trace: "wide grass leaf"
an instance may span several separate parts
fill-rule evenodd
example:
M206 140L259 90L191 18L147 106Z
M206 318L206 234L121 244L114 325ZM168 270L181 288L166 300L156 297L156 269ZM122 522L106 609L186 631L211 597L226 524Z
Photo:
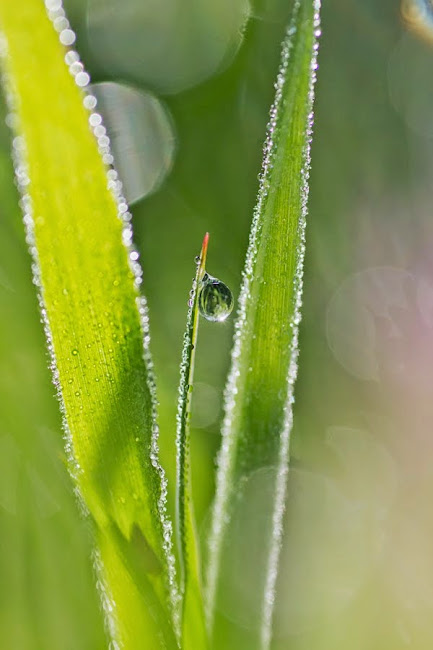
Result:
M7 40L4 62L8 98L14 112L10 119L16 131L14 142L17 178L22 191L28 242L33 256L35 281L38 288L59 399L63 410L68 457L80 499L85 506L97 541L96 563L99 568L99 581L112 634L126 649L176 647L168 595L174 590L170 541L170 526L164 517L165 480L157 459L157 435L151 366L148 350L147 315L145 303L139 296L139 272L134 251L126 246L131 236L126 205L108 190L107 172L89 123L89 113L83 105L84 96L64 62L66 50L61 44L41 0L22 0L18 3L0 1L0 26ZM77 84L84 85L87 81L74 53L69 53L67 61L75 66ZM47 3L54 19L59 3ZM72 33L63 33L63 41L70 42ZM116 185L116 176L111 174L111 184ZM126 212L123 224L118 214Z
M292 21L282 48L282 62L276 85L276 96L269 123L258 200L254 215L240 299L231 369L227 386L222 447L219 458L216 498L211 526L207 583L208 618L213 638L213 647L228 650L236 648L265 649L269 647L275 586L281 537L289 454L289 437L291 426L298 352L298 327L300 315L312 123L312 108L318 44L320 0L296 0Z

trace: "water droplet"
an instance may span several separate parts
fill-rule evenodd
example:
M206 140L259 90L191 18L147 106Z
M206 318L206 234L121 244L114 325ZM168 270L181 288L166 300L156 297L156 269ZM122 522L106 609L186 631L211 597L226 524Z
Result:
M79 355L78 354L78 350L77 349L73 349L72 351L72 355L75 356Z
M70 29L64 29L60 34L60 42L64 45L66 46L71 45L75 42L75 36L74 32Z
M199 305L199 310L203 317L210 321L222 322L229 316L233 308L234 301L231 290L222 282L206 273L204 277L200 288L198 301Z
M83 100L83 104L87 110L93 110L96 106L97 105L97 101L95 97L90 94L85 96Z
M90 77L89 77L88 73L84 72L79 72L75 77L75 81L78 86L80 87L84 87L88 85L90 81Z
M102 124L102 117L99 113L93 112L89 117L89 121L90 125L95 127Z
M76 397L79 397L80 395L80 391L76 391L75 394Z

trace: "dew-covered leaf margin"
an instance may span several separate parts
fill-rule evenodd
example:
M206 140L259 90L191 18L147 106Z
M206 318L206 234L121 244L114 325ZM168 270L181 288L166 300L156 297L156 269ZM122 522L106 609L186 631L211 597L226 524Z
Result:
M226 648L242 644L239 628L235 630L220 613L227 602L236 602L233 585L221 578L231 574L226 565L235 523L235 507L242 508L242 487L257 470L268 468L272 481L265 510L271 514L271 526L258 526L257 539L244 539L244 544L257 544L262 562L255 565L254 588L259 594L260 608L251 614L245 643L251 648L268 649L271 637L272 616L281 537L289 457L289 438L293 417L294 387L297 371L298 347L298 329L301 316L302 286L313 113L314 88L320 30L320 0L296 0L292 19L282 49L282 61L277 80L275 100L270 115L257 203L254 213L239 303L231 367L225 394L225 414L218 465L217 488L209 539L209 559L207 569L206 599L208 624L212 632L214 647L219 647L222 633Z
M206 650L208 644L204 613L201 573L200 551L194 513L191 478L190 427L190 419L195 357L198 337L199 319L199 300L200 290L205 270L209 233L205 234L190 295L186 329L184 337L180 375L179 393L177 417L177 434L176 438L177 458L176 531L178 546L180 569L181 621L181 641L183 650Z
M105 166L112 163L109 141L97 110L95 98L84 91L90 80L76 52L64 48L75 41L60 1L22 0L18 3L0 2L0 18L3 82L9 107L8 120L13 129L13 155L29 247L33 260L33 277L38 293L57 392L63 414L66 450L79 501L88 516L96 540L95 565L112 647L142 648L144 638L151 648L177 648L174 624L177 601L171 540L171 525L166 516L166 480L158 459L157 430L146 302L140 294L141 271L132 242L131 218L116 171Z

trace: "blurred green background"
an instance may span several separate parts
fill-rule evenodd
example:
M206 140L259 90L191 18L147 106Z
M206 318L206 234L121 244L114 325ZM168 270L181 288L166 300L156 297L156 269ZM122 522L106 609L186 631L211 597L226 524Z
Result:
M413 10L430 2L405 2L415 20L408 29L397 0L324 0L317 95L300 362L285 538L276 607L274 650L433 648L433 518L431 510L433 426L433 229L431 223L431 182L433 167L433 52L428 19ZM226 282L237 296L257 187L266 125L279 58L280 45L292 4L283 0L128 0L69 0L64 4L77 35L77 46L94 83L109 82L95 91L133 209L135 239L144 271L143 287L150 305L152 346L158 381L162 457L174 495L175 419L179 362L190 286L203 233L211 232L208 271ZM95 650L107 647L94 585L89 534L79 514L65 466L60 418L51 380L9 155L10 141L1 106L0 144L0 647L10 650ZM224 382L228 368L234 318L222 325L201 322L193 406L193 476L197 517L204 538L213 493L215 457L218 449ZM248 592L248 566L254 571L254 549L248 548L248 526L260 525L260 491L266 488L266 474L251 478L254 512L240 539L233 539L233 570L228 578L236 582L238 602L228 603L223 614L231 623L245 628L256 613ZM246 562L240 574L236 557Z

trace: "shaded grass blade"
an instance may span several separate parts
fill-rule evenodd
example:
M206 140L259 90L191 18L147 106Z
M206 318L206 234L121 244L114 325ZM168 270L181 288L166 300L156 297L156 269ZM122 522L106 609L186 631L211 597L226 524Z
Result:
M176 510L177 520L176 524L181 575L182 616L181 620L182 646L185 650L205 649L208 645L205 624L201 580L201 562L193 508L190 459L190 414L193 385L194 366L199 324L199 310L198 303L201 282L204 276L209 236L207 232L204 239L190 296L187 323L183 346L177 420L177 489Z
M300 315L312 124L312 108L318 44L320 0L297 0L282 51L282 61L276 85L276 95L269 122L257 204L255 209L242 285L230 376L227 383L222 447L219 458L217 489L210 536L207 582L207 612L215 648L268 648L270 642L273 604L281 536L289 452L289 437L291 426L298 352L298 329Z
M7 40L4 55L5 79L15 132L14 147L17 180L20 187L30 249L57 390L63 412L67 448L72 473L82 505L90 516L99 548L96 559L104 605L112 637L128 649L143 648L143 638L150 647L176 647L168 591L175 600L173 561L170 551L170 525L165 516L165 478L158 461L154 390L148 346L147 307L138 290L141 281L136 252L122 243L130 244L131 232L127 207L119 194L117 201L107 187L109 179L89 123L89 114L83 104L83 91L78 87L64 62L65 52L40 0L23 0L19 3L0 2L0 26ZM75 76L78 85L88 83L83 70ZM66 61L77 64L79 56L70 51ZM53 7L50 18L55 18L59 3L46 4ZM118 187L115 173L110 171L110 184Z

